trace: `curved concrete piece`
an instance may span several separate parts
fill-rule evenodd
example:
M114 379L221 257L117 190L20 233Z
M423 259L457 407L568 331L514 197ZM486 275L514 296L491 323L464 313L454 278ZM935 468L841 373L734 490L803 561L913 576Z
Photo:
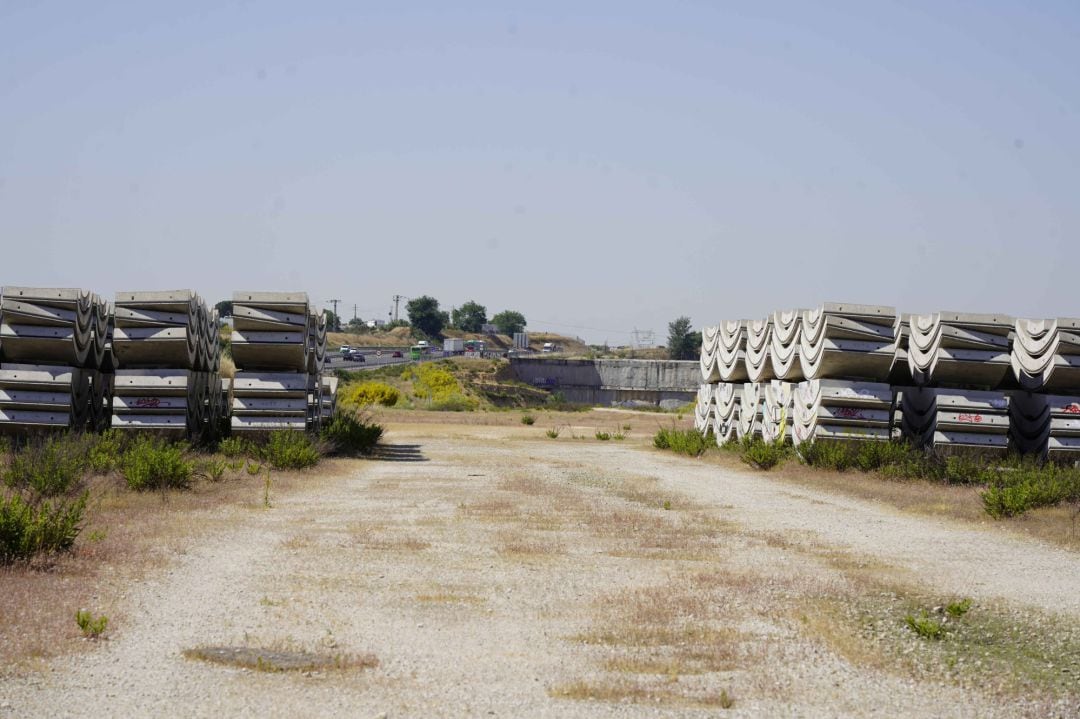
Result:
M747 382L742 384L738 412L738 420L736 430L736 435L739 440L749 437L761 436L761 427L763 394L760 383Z
M790 436L792 421L794 384L774 379L764 386L764 398L762 407L762 438L767 443L781 442Z
M821 307L803 312L802 329L799 339L799 362L802 376L808 379L858 379L877 382L886 381L896 359L896 327L898 320L895 308L884 306L825 303Z
M764 382L776 378L770 357L772 323L771 319L750 321L747 326L745 361L748 381L752 383Z

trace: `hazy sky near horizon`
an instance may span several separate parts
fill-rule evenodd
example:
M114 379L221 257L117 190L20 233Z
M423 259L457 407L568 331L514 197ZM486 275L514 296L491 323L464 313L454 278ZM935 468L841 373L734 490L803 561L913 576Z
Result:
M192 287L213 303L239 289L306 290L321 307L336 296L344 317L386 318L394 294L437 297L445 309L473 298L493 313L509 307L525 313L531 330L558 330L598 342L627 343L632 329L652 329L663 343L669 320L687 314L696 326L829 301L893 304L903 311L968 310L1031 316L1080 316L1080 247L1080 4L1073 2L550 2L64 3L0 1L0 284L85 287L99 292Z

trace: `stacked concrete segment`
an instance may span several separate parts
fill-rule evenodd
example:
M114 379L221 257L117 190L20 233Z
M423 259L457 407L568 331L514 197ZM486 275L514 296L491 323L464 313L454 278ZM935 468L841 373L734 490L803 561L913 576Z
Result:
M702 435L706 435L712 428L715 416L715 396L718 385L713 383L702 383L699 388L695 405L694 418L694 426Z
M106 346L109 329L108 305L95 294L80 289L15 287L6 285L0 293L0 432L24 434L43 429L101 429L108 424L102 405L110 390Z
M770 317L762 320L752 320L746 323L746 342L745 359L747 378L749 382L757 383L767 381L776 377L770 357L771 339L773 328L773 321Z
M1021 388L1028 391L1053 393L1061 390L1080 388L1080 318L1057 318L1040 320L1020 319L1016 321L1011 348L1010 361L1013 375Z
M1011 368L1010 344L1009 337L1016 323L1011 317L1003 315L962 313L951 311L924 315L911 315L908 327L907 361L913 382L916 386L958 386L991 389L1001 386Z
M717 363L720 381L728 383L741 383L748 379L746 360L747 327L749 323L745 320L722 322L719 326L719 335L717 345Z
M323 414L323 391L322 370L325 362L327 329L325 315L311 312L307 293L237 292L233 294L233 316L232 351L237 370L232 382L232 431L317 430L321 423Z
M713 433L718 446L735 439L737 435L742 395L742 384L722 382L715 385L713 396Z
M702 331L702 343L700 355L700 366L703 384L714 384L720 381L719 354L720 326L705 326Z
M324 375L322 378L322 388L320 410L321 419L324 424L330 421L333 417L336 411L337 399L337 394L339 381L337 377Z
M769 351L774 375L777 379L795 383L804 378L800 360L800 344L802 329L803 310L775 311L772 316Z
M764 396L763 383L753 382L746 382L741 385L741 389L735 389L740 394L736 427L736 439L743 440L749 438L760 438L763 434L762 426L764 417Z
M793 424L791 436L795 445L821 440L888 440L892 431L893 393L889 384L846 380L816 379L799 383L793 394Z
M222 400L221 379L219 373L221 352L216 311L210 311L198 293L186 289L169 291L129 291L117 293L114 302L114 325L112 350L117 366L112 404L113 426L125 430L139 430L183 436L194 442L211 442L219 438L226 407Z
M774 380L764 385L764 397L762 407L762 438L767 443L782 442L791 437L794 390L797 385L780 380Z
M897 314L893 307L839 303L827 303L803 313L799 352L799 359L803 376L807 379L845 378L872 381L885 381L895 360Z

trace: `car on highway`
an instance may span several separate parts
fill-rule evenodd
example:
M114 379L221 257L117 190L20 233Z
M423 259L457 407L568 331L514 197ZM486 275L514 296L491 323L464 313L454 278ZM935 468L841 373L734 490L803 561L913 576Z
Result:
M394 358L401 358L403 357L403 353L399 350L395 350L394 352L393 350L391 357Z
M362 363L366 361L365 355L358 349L351 349L344 355L344 359L347 361Z
M342 345L339 350L340 356L344 357L350 352L351 348L349 345Z

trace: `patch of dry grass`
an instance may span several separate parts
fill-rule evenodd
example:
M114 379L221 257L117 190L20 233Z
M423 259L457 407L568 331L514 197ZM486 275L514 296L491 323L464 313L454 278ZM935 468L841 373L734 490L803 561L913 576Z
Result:
M373 654L330 654L283 649L240 646L205 646L184 650L183 654L186 658L268 672L307 672L333 670L360 670L378 667L379 661Z
M616 703L626 702L697 708L716 708L727 709L734 706L734 699L726 690L712 691L688 690L677 682L641 679L617 678L601 681L576 681L555 685L549 689L549 694L554 697L582 701L598 701Z

